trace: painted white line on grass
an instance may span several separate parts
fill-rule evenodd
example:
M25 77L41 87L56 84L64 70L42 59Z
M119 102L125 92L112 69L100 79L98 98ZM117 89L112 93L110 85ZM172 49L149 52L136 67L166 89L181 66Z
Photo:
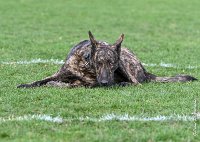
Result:
M180 68L191 69L195 69L200 68L200 66L190 66L192 65L185 66L168 63L165 63L161 62L160 64L148 63L150 64L142 63L144 66L151 67L157 67L172 68Z
M138 116L131 116L128 114L121 115L111 114L106 114L108 115L103 115L103 116L98 118L90 117L81 117L76 120L83 121L91 121L95 122L108 121L115 121L113 120L122 121L193 121L196 119L194 118L200 119L200 115L196 117L187 115L173 115L167 116L159 115L154 117Z
M29 61L26 60L22 61L1 62L1 64L7 64L5 65L16 64L32 64L45 63L60 64L64 64L64 61L63 60L53 59L42 59L38 58L40 59L33 59ZM198 66L190 66L192 65L185 66L168 63L164 63L162 62L159 64L152 63L146 64L148 63L141 63L145 66L152 67L158 67L173 68L182 68L191 69L195 69L200 68L199 64Z
M1 62L1 64L8 64L6 65L15 64L31 64L46 63L60 64L64 64L64 61L63 60L53 59L42 59L38 58L40 59L33 59L29 61L26 60L22 61L8 62Z
M53 117L49 115L41 114L34 114L36 115L32 115L16 116L11 116L7 117L3 118L5 117L0 117L0 123L12 121L23 121L38 120L47 121L57 123L62 123L63 121L63 119L61 117L57 116L58 117Z
M51 115L39 114L32 115L16 116L4 117L0 117L0 123L3 123L11 121L26 121L37 120L51 122L56 123L60 123L72 121L90 121L95 122L114 121L137 121L141 122L152 121L156 121L160 122L167 121L193 121L200 120L200 113L195 116L191 115L192 116L186 115L168 115L170 116L159 115L154 117L138 116L131 116L128 114L121 115L117 115L112 113L113 114L107 114L100 117L89 117L89 116L74 118L63 118L59 116L55 117L49 116Z

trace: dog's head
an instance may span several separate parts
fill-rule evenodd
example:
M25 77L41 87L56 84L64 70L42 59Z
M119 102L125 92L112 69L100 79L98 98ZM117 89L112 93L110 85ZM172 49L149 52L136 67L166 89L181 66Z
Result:
M114 73L117 68L118 68L119 64L121 48L121 44L124 38L124 34L121 34L121 35L117 41L113 44L109 45L110 44L104 44L95 40L95 39L91 32L89 30L89 37L92 45L91 52L91 59L92 65L95 69L98 83L102 86L108 86L113 84L114 80Z

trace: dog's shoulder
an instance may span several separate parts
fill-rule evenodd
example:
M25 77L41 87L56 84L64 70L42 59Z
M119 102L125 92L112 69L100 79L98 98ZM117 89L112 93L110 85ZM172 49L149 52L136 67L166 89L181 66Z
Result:
M85 48L89 47L91 44L89 40L84 40L80 42L74 46L73 46L66 59L67 60L72 56L78 51L83 50L85 50Z

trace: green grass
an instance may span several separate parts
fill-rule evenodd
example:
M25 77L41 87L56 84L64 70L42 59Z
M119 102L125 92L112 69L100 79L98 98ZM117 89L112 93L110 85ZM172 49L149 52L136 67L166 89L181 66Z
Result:
M87 31L91 30L98 39L105 40L111 43L114 42L121 33L125 33L125 40L123 45L135 52L142 62L159 64L160 62L176 64L181 66L181 68L146 67L148 71L161 76L169 76L177 74L189 74L194 76L200 78L199 68L195 69L186 69L185 67L189 65L194 66L199 66L200 56L200 21L199 0L142 0L138 1L128 0L124 1L104 0L67 0L47 0L40 1L38 0L1 0L0 5L0 62L5 62L29 60L40 58L43 59L64 59L72 46L81 40L88 39ZM133 86L121 88L112 88L108 89L102 88L89 89L83 88L70 89L64 88L54 88L44 87L32 89L18 89L15 87L19 84L41 79L56 72L60 67L60 65L48 64L36 64L20 65L16 64L10 65L0 64L0 117L5 118L12 116L20 116L36 114L48 114L54 116L60 116L64 118L75 118L83 116L100 117L103 115L112 113L120 115L127 114L131 116L149 116L181 114L190 115L194 112L194 99L200 101L200 82L182 83L170 83L166 84L156 83L150 83L139 86ZM66 122L59 124L42 121L33 120L31 121L18 121L0 122L0 141L92 141L200 141L200 120L196 122L197 126L196 131L198 136L193 136L194 122L180 121L148 122L105 121L105 122L78 121ZM200 104L197 104L197 111L200 112Z

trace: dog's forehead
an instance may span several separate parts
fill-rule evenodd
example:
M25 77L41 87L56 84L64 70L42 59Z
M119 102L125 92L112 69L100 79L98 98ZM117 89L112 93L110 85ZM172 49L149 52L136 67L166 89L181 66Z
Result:
M106 43L108 42L103 41L98 41L99 45L105 46L110 44Z
M97 54L105 55L116 54L114 53L115 51L111 48L113 47L107 46L101 46L97 48Z
M95 55L95 56L98 61L102 60L100 61L108 60L112 59L115 60L117 55L114 50L113 50L110 48L105 47L102 47L98 48L98 49Z

